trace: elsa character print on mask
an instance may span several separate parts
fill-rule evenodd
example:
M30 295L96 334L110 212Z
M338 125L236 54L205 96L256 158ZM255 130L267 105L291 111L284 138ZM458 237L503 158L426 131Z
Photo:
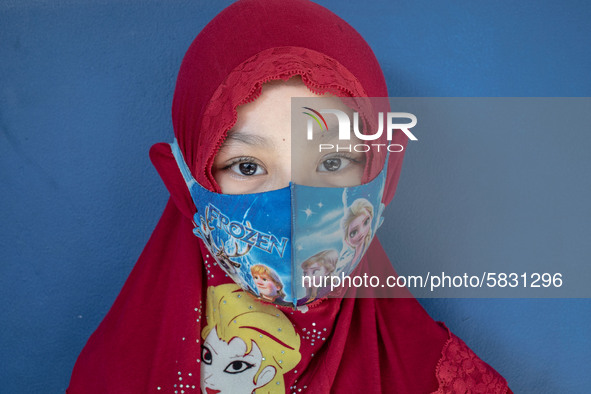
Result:
M350 206L345 209L345 214L340 225L343 231L343 249L338 262L337 270L337 274L344 272L347 274L351 272L367 249L372 239L372 222L374 215L374 209L372 204L365 198L358 198Z
M207 394L285 393L284 374L292 370L300 361L300 338L288 318L279 310L271 304L258 301L243 291L235 283L208 287L206 314L207 324L203 329L201 335L203 342L201 354L201 392Z
M301 202L305 200L307 208L298 212L294 222L297 235L294 239L295 260L300 262L296 267L298 274L295 279L298 306L329 295L331 287L331 276L351 275L363 257L382 221L383 206L381 199L383 192L385 171L378 176L367 184L342 189L338 188L325 188L320 196L315 188L299 187L295 198ZM313 259L326 261L313 263Z

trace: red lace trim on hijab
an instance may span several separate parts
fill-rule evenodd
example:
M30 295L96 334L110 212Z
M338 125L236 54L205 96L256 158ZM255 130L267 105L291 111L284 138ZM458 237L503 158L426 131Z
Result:
M236 122L237 118L236 108L240 105L253 101L261 94L262 85L272 80L286 80L296 75L301 76L302 80L311 91L318 94L330 93L336 96L361 97L368 96L355 76L336 60L319 52L301 47L277 47L262 51L248 59L232 71L217 89L212 96L204 114L201 126L203 130L224 130L221 138L215 142L215 148L212 154L207 160L205 169L194 169L198 172L203 170L207 178L216 188L215 192L220 192L219 187L215 181L211 172L214 158L225 138L227 133Z
M459 338L449 331L449 330L443 323L439 323L448 331L450 337L444 346L442 352L442 356L437 365L436 370L436 374L439 384L439 389L432 394L461 393L471 394L474 393L492 393L497 394L510 392L508 388L506 380L497 372L482 360Z

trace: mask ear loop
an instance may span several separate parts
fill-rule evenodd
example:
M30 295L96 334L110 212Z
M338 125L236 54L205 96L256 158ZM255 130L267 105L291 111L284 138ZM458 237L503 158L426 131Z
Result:
M193 177L185 161L179 146L176 137L173 142L169 144L171 146L171 150L180 171L186 184L190 190L193 184L197 183Z
M197 182L192 175L181 151L176 137L173 142L169 144L177 165L181 173L189 191L191 191L193 186L198 183ZM195 227L198 227L194 216L192 222ZM191 197L196 207L197 204L191 192ZM197 209L195 208L196 212L195 215L197 215Z

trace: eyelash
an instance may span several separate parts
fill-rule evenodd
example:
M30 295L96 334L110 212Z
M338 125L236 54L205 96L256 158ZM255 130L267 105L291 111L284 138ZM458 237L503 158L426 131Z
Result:
M350 153L341 153L339 152L335 154L334 155L330 154L322 158L317 167L318 168L326 161L332 159L345 159L350 161L351 163L356 164L361 164L365 161L362 159L358 159L357 156ZM325 171L321 171L319 172L323 172ZM327 171L325 172L329 172L331 171ZM338 171L341 169L337 170Z
M222 167L222 171L228 171L232 172L235 176L244 178L248 178L249 176L242 174L240 174L232 169L234 166L246 163L251 163L255 165L260 169L266 174L267 171L263 164L260 161L253 157L247 156L237 157L232 159L226 166ZM259 175L265 175L263 174L257 174ZM254 173L252 176L256 175Z
M339 152L334 155L330 155L326 157L323 158L323 161L328 159L339 158L345 158L353 162L358 163L362 162L363 160L358 159L357 156L350 153L341 153Z
M231 160L232 161L222 168L224 170L230 169L233 165L245 163L252 163L257 165L262 166L258 160L256 158L247 156L242 156L244 157L239 157L231 159Z

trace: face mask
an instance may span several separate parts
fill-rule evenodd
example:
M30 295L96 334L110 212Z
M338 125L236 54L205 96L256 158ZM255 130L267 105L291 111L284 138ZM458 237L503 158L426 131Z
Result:
M278 190L250 194L236 195L214 193L199 185L192 175L175 140L171 145L172 152L189 190L197 210L194 216L194 234L202 240L215 260L231 279L246 291L263 300L280 305L293 307L307 304L330 293L331 276L349 275L356 268L382 222L383 203L381 203L385 182L387 163L377 177L367 184L341 188L315 187L293 184Z

